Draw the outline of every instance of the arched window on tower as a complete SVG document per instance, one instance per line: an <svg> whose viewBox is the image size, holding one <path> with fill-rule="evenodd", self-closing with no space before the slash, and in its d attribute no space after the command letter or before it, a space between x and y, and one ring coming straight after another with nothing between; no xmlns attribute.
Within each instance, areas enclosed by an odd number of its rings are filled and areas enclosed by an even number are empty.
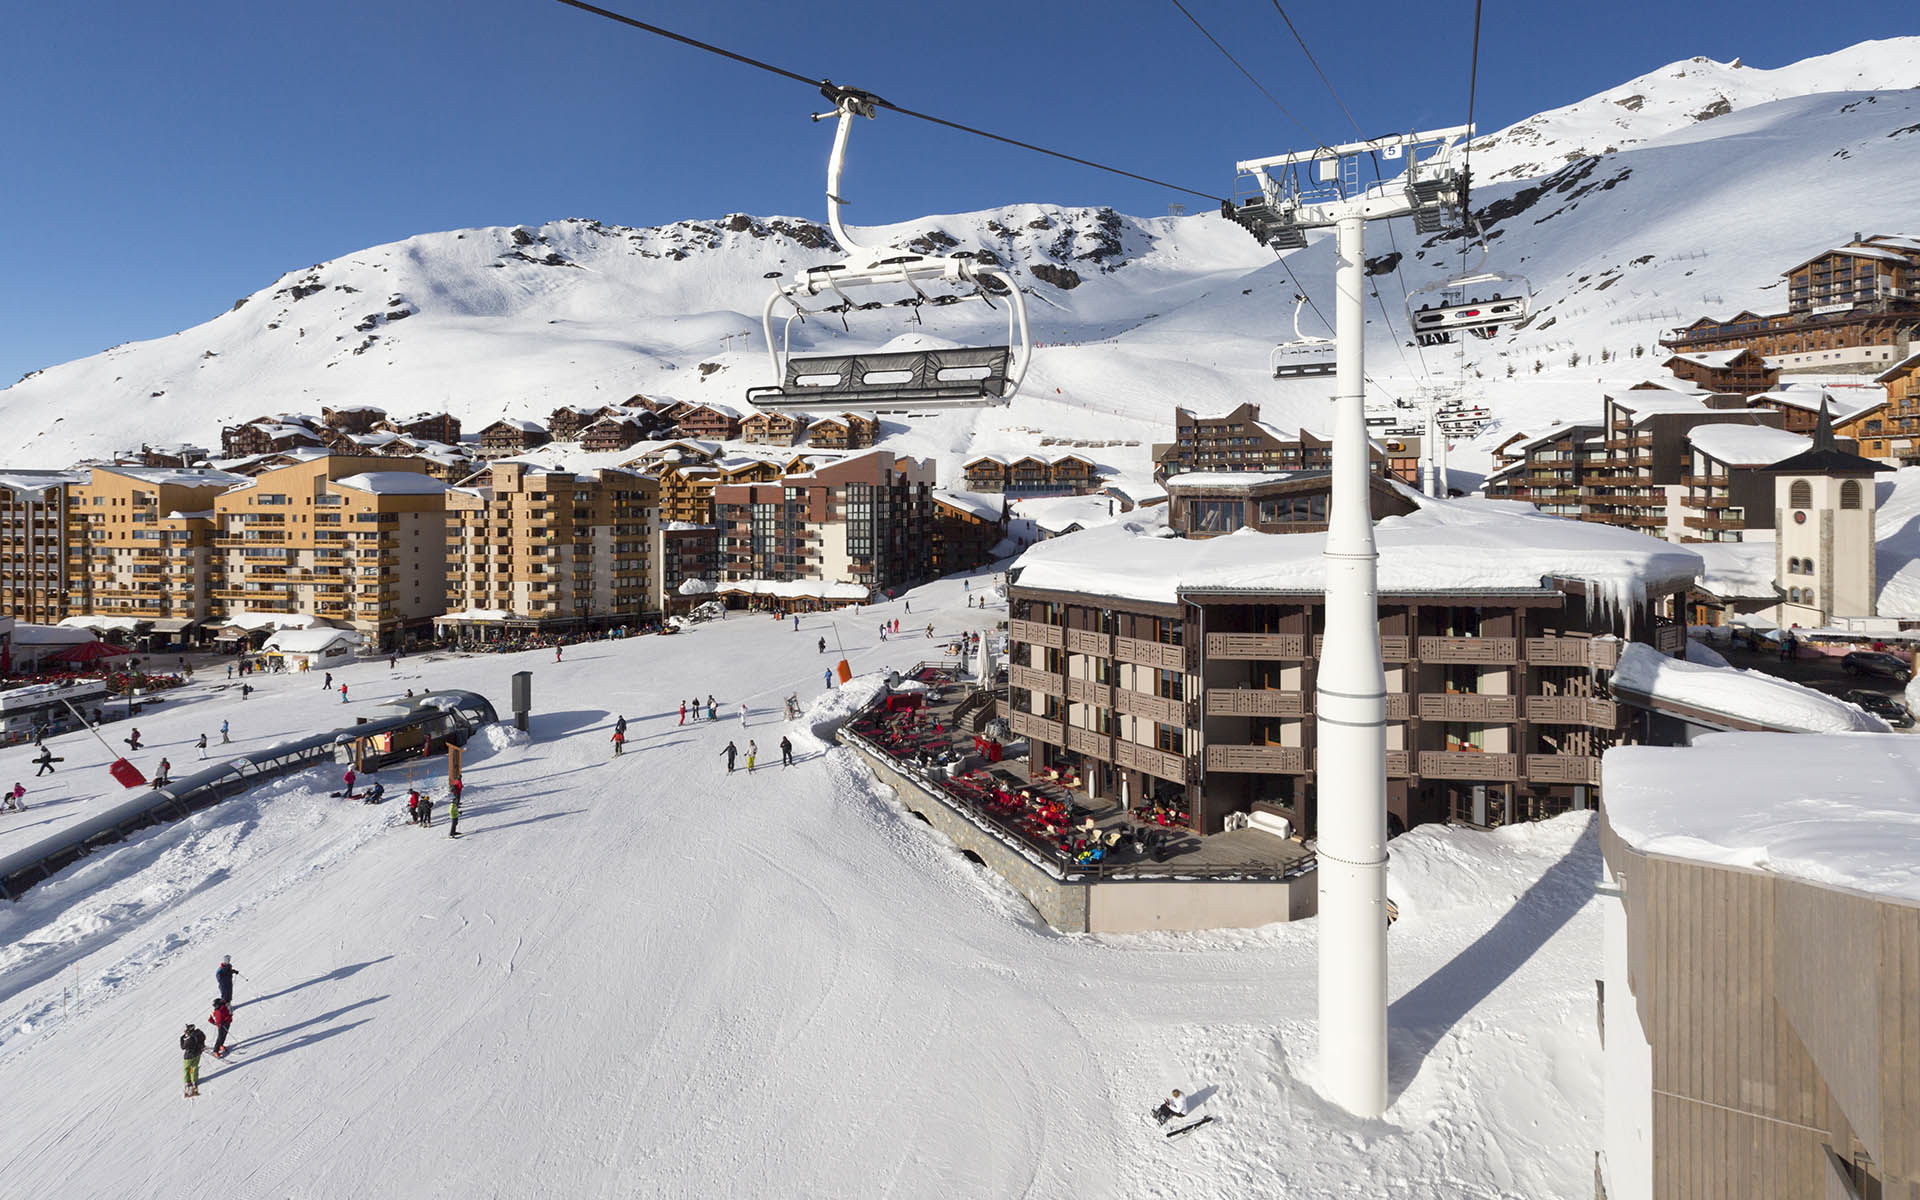
<svg viewBox="0 0 1920 1200"><path fill-rule="evenodd" d="M1809 482L1805 480L1796 480L1790 485L1789 500L1789 506L1794 509L1811 509L1811 487Z"/></svg>
<svg viewBox="0 0 1920 1200"><path fill-rule="evenodd" d="M1796 557L1790 557L1787 564L1787 572L1790 574L1800 574L1800 559Z"/></svg>
<svg viewBox="0 0 1920 1200"><path fill-rule="evenodd" d="M1801 569L1803 574L1810 575L1815 573L1814 559L1809 558L1801 560Z"/></svg>
<svg viewBox="0 0 1920 1200"><path fill-rule="evenodd" d="M1790 603L1798 604L1800 601L1800 589L1797 586L1789 588L1789 599Z"/></svg>
<svg viewBox="0 0 1920 1200"><path fill-rule="evenodd" d="M1842 483L1840 490L1839 508L1857 510L1861 508L1861 490L1859 480L1847 480Z"/></svg>

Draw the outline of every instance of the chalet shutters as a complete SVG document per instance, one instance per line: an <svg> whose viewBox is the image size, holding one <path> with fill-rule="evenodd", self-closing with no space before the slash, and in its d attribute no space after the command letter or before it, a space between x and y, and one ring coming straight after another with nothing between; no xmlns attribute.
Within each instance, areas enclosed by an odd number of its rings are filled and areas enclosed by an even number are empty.
<svg viewBox="0 0 1920 1200"><path fill-rule="evenodd" d="M1795 480L1791 485L1789 495L1789 504L1791 508L1802 510L1812 508L1811 485L1807 480Z"/></svg>
<svg viewBox="0 0 1920 1200"><path fill-rule="evenodd" d="M1861 489L1858 480L1846 480L1841 484L1839 506L1843 510L1849 509L1856 510L1861 509Z"/></svg>

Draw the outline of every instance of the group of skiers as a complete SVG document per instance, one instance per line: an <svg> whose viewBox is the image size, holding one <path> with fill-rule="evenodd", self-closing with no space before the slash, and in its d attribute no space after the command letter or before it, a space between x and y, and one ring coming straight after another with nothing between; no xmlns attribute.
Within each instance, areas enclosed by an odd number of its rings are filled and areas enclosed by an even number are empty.
<svg viewBox="0 0 1920 1200"><path fill-rule="evenodd" d="M737 758L740 752L736 744L731 739L720 753L726 759L726 769L728 773L734 773ZM789 737L783 735L779 743L781 751L783 767L795 765L792 743ZM749 774L755 769L757 757L757 741L749 738L746 753L746 769Z"/></svg>
<svg viewBox="0 0 1920 1200"><path fill-rule="evenodd" d="M217 1033L211 1053L217 1058L224 1058L229 1052L227 1044L233 1020L233 979L241 974L233 967L231 956L223 956L215 972L218 995L214 998L211 1014L207 1019ZM207 1047L206 1033L189 1021L178 1042L183 1053L184 1077L184 1097L191 1098L199 1095L200 1060Z"/></svg>
<svg viewBox="0 0 1920 1200"><path fill-rule="evenodd" d="M418 788L410 787L408 793L408 808L410 816L410 823L431 828L433 823L433 801L431 797L420 792ZM463 781L457 777L449 781L447 817L448 821L449 837L459 837L458 826L461 813L461 799L464 788Z"/></svg>
<svg viewBox="0 0 1920 1200"><path fill-rule="evenodd" d="M703 719L703 707L700 698L696 697L689 701L682 701L679 710L679 724L685 725L690 710L694 721L698 722ZM717 719L717 703L710 693L706 699L704 707L704 719L712 721ZM742 718L744 722L744 704L742 708L743 713Z"/></svg>

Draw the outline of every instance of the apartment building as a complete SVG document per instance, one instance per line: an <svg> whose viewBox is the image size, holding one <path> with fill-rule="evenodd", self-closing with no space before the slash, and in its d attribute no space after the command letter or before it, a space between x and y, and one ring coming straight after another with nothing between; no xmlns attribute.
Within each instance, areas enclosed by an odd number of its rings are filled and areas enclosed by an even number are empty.
<svg viewBox="0 0 1920 1200"><path fill-rule="evenodd" d="M534 629L573 630L626 624L660 611L660 598L648 567L658 511L658 483L650 476L613 467L583 474L521 463L494 463L470 484L447 493L445 607L450 615L479 612L507 613L506 623Z"/></svg>
<svg viewBox="0 0 1920 1200"><path fill-rule="evenodd" d="M97 467L71 489L68 565L69 615L116 616L151 622L156 632L180 633L216 614L221 563L215 548L217 499L230 488L249 482L245 476L219 470L130 467Z"/></svg>
<svg viewBox="0 0 1920 1200"><path fill-rule="evenodd" d="M651 594L659 597L662 612L672 615L684 614L697 604L712 597L704 591L695 595L682 595L681 587L691 579L710 584L719 579L719 533L714 525L661 520L655 524L649 562Z"/></svg>
<svg viewBox="0 0 1920 1200"><path fill-rule="evenodd" d="M1331 469L1332 441L1305 429L1285 430L1260 420L1258 404L1244 403L1223 414L1200 417L1179 406L1174 409L1175 441L1152 446L1155 481L1164 483L1169 476L1186 472L1217 472L1240 471L1268 472ZM1385 456L1377 445L1369 445L1374 470L1385 470Z"/></svg>
<svg viewBox="0 0 1920 1200"><path fill-rule="evenodd" d="M1750 396L1768 391L1779 385L1780 371L1755 351L1743 346L1737 349L1673 354L1663 365L1679 379L1704 391L1716 393L1734 393Z"/></svg>
<svg viewBox="0 0 1920 1200"><path fill-rule="evenodd" d="M932 494L932 550L930 568L933 575L945 575L983 565L993 560L993 551L1007 537L1008 521L1007 501L1003 495L935 490Z"/></svg>
<svg viewBox="0 0 1920 1200"><path fill-rule="evenodd" d="M1504 444L1496 460L1502 463L1485 481L1485 492L1491 498L1523 500L1552 515L1577 518L1585 511L1582 494L1604 470L1608 460L1604 433L1600 424L1571 424L1533 435L1520 435Z"/></svg>
<svg viewBox="0 0 1920 1200"><path fill-rule="evenodd" d="M1689 431L1690 462L1678 489L1672 492L1666 535L1676 541L1740 542L1750 530L1773 530L1775 522L1774 476L1767 471L1770 465L1803 453L1812 447L1811 438L1772 427L1734 424L1706 424Z"/></svg>
<svg viewBox="0 0 1920 1200"><path fill-rule="evenodd" d="M1315 693L1324 633L1324 534L1254 535L1203 540L1144 536L1113 524L1032 547L1009 573L1011 725L1032 746L1034 767L1073 766L1095 795L1137 806L1157 799L1191 815L1193 827L1209 834L1255 804L1285 816L1310 838L1317 828ZM1501 506L1469 506L1387 522L1379 527L1379 626L1386 669L1389 823L1397 829L1445 819L1492 826L1593 805L1602 750L1633 738L1632 717L1607 691L1623 638L1649 642L1668 655L1684 653L1684 596L1701 563L1690 551L1625 530L1559 520Z"/></svg>
<svg viewBox="0 0 1920 1200"><path fill-rule="evenodd" d="M741 421L741 437L749 444L761 444L781 446L794 446L806 440L809 418L804 414L787 411L756 412Z"/></svg>
<svg viewBox="0 0 1920 1200"><path fill-rule="evenodd" d="M488 458L504 457L522 453L546 444L552 439L546 427L538 422L524 419L502 418L485 427L480 433L479 440L482 455Z"/></svg>
<svg viewBox="0 0 1920 1200"><path fill-rule="evenodd" d="M879 424L877 418L851 413L842 413L816 417L807 429L807 440L814 449L858 450L873 446L878 436Z"/></svg>
<svg viewBox="0 0 1920 1200"><path fill-rule="evenodd" d="M1088 494L1100 490L1101 483L1096 462L1084 455L1069 451L1053 453L1001 454L991 453L978 455L962 464L967 490L985 493L1003 493L1016 496L1068 495Z"/></svg>
<svg viewBox="0 0 1920 1200"><path fill-rule="evenodd" d="M673 419L678 436L719 441L733 440L740 436L743 413L729 405L713 402L704 402L689 405L677 411L669 409L666 415Z"/></svg>
<svg viewBox="0 0 1920 1200"><path fill-rule="evenodd" d="M90 471L8 470L0 473L0 616L32 624L54 624L69 614L68 565L71 531L69 516L72 488L90 479Z"/></svg>
<svg viewBox="0 0 1920 1200"><path fill-rule="evenodd" d="M1325 470L1269 473L1233 472L1192 472L1171 476L1166 483L1170 506L1169 525L1176 533L1192 538L1212 537L1249 528L1265 533L1321 532L1326 529L1331 499L1331 474ZM1418 508L1418 501L1404 483L1381 476L1371 476L1370 483L1370 511L1373 518L1406 515Z"/></svg>
<svg viewBox="0 0 1920 1200"><path fill-rule="evenodd" d="M427 473L421 460L334 454L268 470L252 478L239 478L213 502L220 585L214 594L219 612L303 613L336 621L362 632L369 646L392 648L430 627L432 618L443 612L447 580L446 483Z"/></svg>
<svg viewBox="0 0 1920 1200"><path fill-rule="evenodd" d="M889 589L924 580L931 572L932 492L936 475L932 461L898 457L889 451L871 450L800 473L788 474L772 482L719 484L713 492L713 514L720 533L720 571L724 581L813 579L833 583L857 583L873 589Z"/></svg>
<svg viewBox="0 0 1920 1200"><path fill-rule="evenodd" d="M426 441L446 445L458 445L461 435L461 421L442 410L414 414L402 417L389 417L374 424L374 431L392 432L417 441Z"/></svg>

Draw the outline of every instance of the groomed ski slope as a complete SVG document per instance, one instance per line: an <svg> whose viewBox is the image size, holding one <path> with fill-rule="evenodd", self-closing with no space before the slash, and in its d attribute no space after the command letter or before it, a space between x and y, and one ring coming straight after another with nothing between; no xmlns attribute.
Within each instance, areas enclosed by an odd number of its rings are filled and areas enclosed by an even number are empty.
<svg viewBox="0 0 1920 1200"><path fill-rule="evenodd" d="M860 679L822 696L821 616L791 622L740 616L693 633L514 655L413 658L346 668L354 703L343 706L312 676L267 677L244 706L223 691L141 721L147 740L182 764L200 730L230 715L238 740L331 727L407 687L474 687L504 707L513 670L532 669L538 713L530 742L500 726L472 745L461 839L406 826L403 802L371 807L326 796L340 784L330 769L287 780L91 858L0 910L0 1176L15 1195L115 1197L819 1196L1568 1196L1590 1189L1600 1090L1591 983L1598 955L1597 850L1584 815L1497 833L1423 829L1393 842L1393 1106L1382 1121L1356 1121L1330 1109L1313 1088L1314 922L1208 935L1057 936L1008 889L911 818L850 757L812 735L877 686L873 671L938 656L939 640L875 638L880 619L950 632L982 623L953 579L837 623ZM241 970L232 1057L204 1060L201 1098L182 1099L177 1038L186 1021L205 1022L221 953ZM1213 1125L1168 1142L1144 1115L1174 1085L1199 1094ZM677 725L678 698L711 692L733 713L743 697L758 708L750 724ZM99 768L61 774L60 787L94 805L111 784ZM761 769L725 775L720 747L756 738ZM792 689L811 703L805 723L783 725L777 700ZM627 756L610 760L612 714L631 721ZM777 766L781 733L793 735L800 765ZM18 750L0 756L0 774L28 774Z"/></svg>

